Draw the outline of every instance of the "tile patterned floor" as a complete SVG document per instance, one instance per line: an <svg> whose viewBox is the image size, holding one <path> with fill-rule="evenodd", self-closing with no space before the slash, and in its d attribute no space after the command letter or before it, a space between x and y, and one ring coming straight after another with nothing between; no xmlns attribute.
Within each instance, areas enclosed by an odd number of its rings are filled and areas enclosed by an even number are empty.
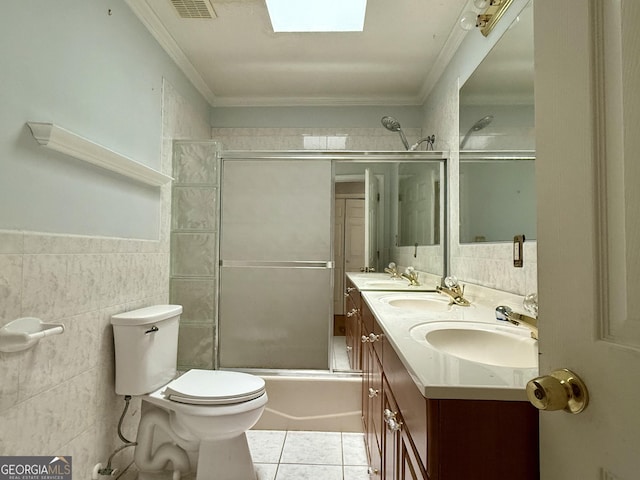
<svg viewBox="0 0 640 480"><path fill-rule="evenodd" d="M259 480L370 480L367 471L367 459L363 434L355 433L325 432L251 430L246 433Z"/></svg>

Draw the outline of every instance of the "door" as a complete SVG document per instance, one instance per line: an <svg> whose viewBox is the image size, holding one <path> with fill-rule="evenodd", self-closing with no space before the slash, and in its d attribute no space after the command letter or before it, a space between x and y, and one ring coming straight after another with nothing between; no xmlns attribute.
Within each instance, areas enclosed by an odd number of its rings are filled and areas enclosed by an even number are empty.
<svg viewBox="0 0 640 480"><path fill-rule="evenodd" d="M329 369L329 343L333 298L331 250L332 177L330 160L286 159L224 159L222 172L221 203L219 346L219 365L224 368L322 369Z"/></svg>
<svg viewBox="0 0 640 480"><path fill-rule="evenodd" d="M640 98L637 87L640 83L640 3L636 0L535 0L534 11L536 115L536 176L538 204L538 253L540 352L540 374L547 374L556 368L569 368L584 380L590 395L590 403L582 414L572 415L561 411L540 413L541 480L637 480L640 470L640 334L640 309L635 301L640 285L640 193L640 133Z"/></svg>
<svg viewBox="0 0 640 480"><path fill-rule="evenodd" d="M345 198L335 198L334 203L334 238L333 242L334 266L334 291L333 295L334 303L334 315L344 315L345 311L345 299L344 295L345 289L345 260L344 256L345 220Z"/></svg>
<svg viewBox="0 0 640 480"><path fill-rule="evenodd" d="M368 167L365 171L365 199L366 209L365 242L365 267L373 268L376 271L381 271L380 266L378 264L379 253L378 255L378 222L380 195L379 191L378 180Z"/></svg>
<svg viewBox="0 0 640 480"><path fill-rule="evenodd" d="M345 272L359 272L365 265L366 254L365 239L366 235L365 200L349 198L345 202L345 225L344 229L345 233L344 241L345 263Z"/></svg>

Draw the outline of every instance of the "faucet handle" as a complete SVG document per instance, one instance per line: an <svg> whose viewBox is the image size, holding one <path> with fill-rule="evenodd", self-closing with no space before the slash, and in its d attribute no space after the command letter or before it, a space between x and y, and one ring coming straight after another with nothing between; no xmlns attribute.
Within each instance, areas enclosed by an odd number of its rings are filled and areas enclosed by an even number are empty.
<svg viewBox="0 0 640 480"><path fill-rule="evenodd" d="M537 318L538 314L538 299L536 293L532 293L525 296L523 300L523 306L525 310L535 318Z"/></svg>
<svg viewBox="0 0 640 480"><path fill-rule="evenodd" d="M444 285L448 288L453 288L459 285L457 277L453 276L447 276L444 280Z"/></svg>
<svg viewBox="0 0 640 480"><path fill-rule="evenodd" d="M507 306L506 306L501 305L495 308L496 319L500 321L510 321L510 316L513 312L511 308Z"/></svg>

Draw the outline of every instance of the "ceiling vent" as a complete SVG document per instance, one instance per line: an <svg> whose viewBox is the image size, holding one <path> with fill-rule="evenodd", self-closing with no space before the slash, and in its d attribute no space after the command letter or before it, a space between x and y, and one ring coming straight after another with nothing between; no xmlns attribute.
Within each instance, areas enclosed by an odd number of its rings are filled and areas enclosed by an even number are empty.
<svg viewBox="0 0 640 480"><path fill-rule="evenodd" d="M209 19L216 18L216 14L209 0L171 0L172 4L181 18L198 19Z"/></svg>

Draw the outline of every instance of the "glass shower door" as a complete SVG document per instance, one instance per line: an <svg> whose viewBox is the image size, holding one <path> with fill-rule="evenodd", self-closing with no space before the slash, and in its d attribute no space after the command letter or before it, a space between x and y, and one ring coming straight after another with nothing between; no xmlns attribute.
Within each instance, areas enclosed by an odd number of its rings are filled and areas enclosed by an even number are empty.
<svg viewBox="0 0 640 480"><path fill-rule="evenodd" d="M318 369L329 369L329 342L333 303L331 247L332 175L331 160L291 159L282 160L233 158L223 160L221 198L221 249L219 339L219 365L223 368Z"/></svg>

